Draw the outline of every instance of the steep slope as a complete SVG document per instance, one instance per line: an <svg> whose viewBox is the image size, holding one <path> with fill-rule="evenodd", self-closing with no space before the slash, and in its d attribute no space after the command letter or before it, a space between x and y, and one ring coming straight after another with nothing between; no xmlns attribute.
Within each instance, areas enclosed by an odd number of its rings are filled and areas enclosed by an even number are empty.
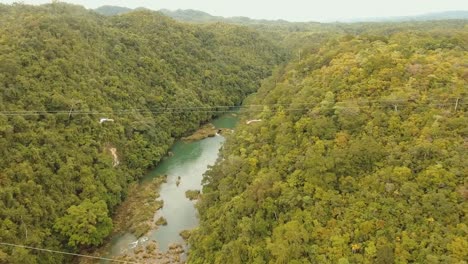
<svg viewBox="0 0 468 264"><path fill-rule="evenodd" d="M115 207L125 198L128 184L136 180L163 157L175 139L193 130L227 107L240 103L244 97L258 88L260 80L270 74L270 69L283 59L282 51L252 30L235 26L215 25L203 27L180 24L155 12L144 11L113 17L104 17L78 6L55 4L34 7L20 4L0 5L0 170L0 241L50 249L71 251L100 244L112 228L110 217ZM64 256L9 247L0 247L0 263L66 263L70 260Z"/></svg>
<svg viewBox="0 0 468 264"><path fill-rule="evenodd" d="M279 70L266 82L244 110L244 121L225 145L218 163L205 176L203 194L198 206L201 222L191 239L190 263L461 263L468 258L467 192L468 156L467 134L468 42L467 25L445 23L445 29L433 31L420 30L382 29L374 26L355 36L332 37L319 46L304 49L300 59Z"/></svg>

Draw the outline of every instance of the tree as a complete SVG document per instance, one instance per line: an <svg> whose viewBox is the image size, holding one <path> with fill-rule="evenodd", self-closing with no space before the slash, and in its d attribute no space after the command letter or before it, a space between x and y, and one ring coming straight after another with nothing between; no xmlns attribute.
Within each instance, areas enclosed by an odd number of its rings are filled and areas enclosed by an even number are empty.
<svg viewBox="0 0 468 264"><path fill-rule="evenodd" d="M60 218L58 218L54 226L57 231L68 238L68 244L73 247L84 246L96 246L102 243L103 239L112 232L112 220L108 216L108 211L106 203L102 200L95 202L87 199L77 206L72 206L67 210L67 214Z"/></svg>
<svg viewBox="0 0 468 264"><path fill-rule="evenodd" d="M320 263L452 263L466 259L467 233L464 206L466 202L466 141L466 106L454 100L466 96L466 75L459 63L468 58L461 42L449 40L450 45L440 44L442 38L455 38L466 26L466 22L436 24L425 24L343 26L354 34L337 36L324 34L326 40L309 51L303 48L302 61L291 61L263 85L257 93L249 98L250 107L244 114L244 119L263 119L255 125L240 125L224 145L221 160L208 171L199 208L201 222L191 242L189 262L211 263L214 255L229 260L227 253L216 247L203 246L207 240L213 245L243 245L242 241L249 240L245 251L255 248L264 248L269 252L260 259L265 263L315 262ZM253 255L244 254L246 264L255 262ZM259 228L245 223L246 218L260 224ZM268 105L261 114L255 105ZM239 160L235 167L229 160L236 156ZM252 219L260 212L262 221ZM437 27L427 31L429 25ZM242 234L236 226L244 228Z"/></svg>

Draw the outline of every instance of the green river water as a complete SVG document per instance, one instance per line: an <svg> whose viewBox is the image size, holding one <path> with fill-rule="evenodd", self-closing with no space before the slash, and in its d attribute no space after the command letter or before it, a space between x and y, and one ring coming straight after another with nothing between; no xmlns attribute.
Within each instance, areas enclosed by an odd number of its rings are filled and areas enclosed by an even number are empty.
<svg viewBox="0 0 468 264"><path fill-rule="evenodd" d="M204 174L210 165L213 165L217 160L219 151L226 138L219 135L215 137L209 138L189 143L181 141L176 142L170 151L174 154L163 161L142 180L142 182L149 181L160 175L168 175L167 183L162 184L159 191L160 197L164 202L164 207L156 213L157 217L162 216L166 218L168 226L161 226L156 230L152 230L147 238L140 239L139 243L145 243L145 239L157 241L162 252L166 251L171 243L184 243L179 234L181 230L192 229L198 225L198 221L197 212L194 206L195 203L186 198L185 193L188 190L202 190L201 182ZM113 238L110 247L110 251L108 257L115 257L131 250L137 240L135 236L129 233L124 233ZM210 122L218 128L226 128L233 129L236 125L238 120L236 114L228 113ZM180 185L176 186L176 182L179 176L181 177Z"/></svg>

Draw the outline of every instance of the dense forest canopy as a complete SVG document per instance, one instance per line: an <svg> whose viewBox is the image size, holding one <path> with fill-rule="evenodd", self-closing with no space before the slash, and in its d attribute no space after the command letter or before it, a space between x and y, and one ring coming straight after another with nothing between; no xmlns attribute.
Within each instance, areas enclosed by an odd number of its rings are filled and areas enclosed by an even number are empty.
<svg viewBox="0 0 468 264"><path fill-rule="evenodd" d="M156 12L140 11L120 16L106 17L80 7L66 4L52 4L37 6L15 4L0 6L0 157L0 241L56 250L76 251L81 248L99 245L112 229L111 215L116 206L125 198L128 184L139 179L164 156L175 139L184 135L215 116L220 109L213 106L232 106L240 104L245 96L257 90L261 80L270 74L272 68L286 58L283 50L251 29L226 24L196 25L181 24ZM71 261L64 256L18 248L0 247L0 263L67 263ZM100 122L101 118L111 119L115 122ZM200 111L181 112L180 108Z"/></svg>
<svg viewBox="0 0 468 264"><path fill-rule="evenodd" d="M231 106L239 105L252 93L241 109L243 122L225 144L218 163L207 172L198 208L201 222L190 238L189 263L464 263L468 258L468 228L466 219L468 191L467 141L468 25L466 20L428 22L332 24L250 20L245 18L223 19L195 11L166 13L198 24L180 23L158 12L107 6L95 11L68 4L55 3L39 6L0 4L0 211L0 242L74 252L99 246L113 229L112 216L117 206L126 198L129 184L137 181L163 158L176 139L186 135ZM72 259L62 255L1 246L0 263L69 263ZM210 20L207 24L197 20L201 16Z"/></svg>
<svg viewBox="0 0 468 264"><path fill-rule="evenodd" d="M285 67L280 67L271 78L267 79L244 111L243 120L258 120L241 124L225 145L218 163L205 174L203 194L198 206L201 223L191 237L189 263L465 263L468 259L468 228L467 224L468 174L468 117L466 113L468 100L468 24L463 20L423 26L399 24L393 26L365 24L350 27L355 33L323 36L319 42L306 41L302 53Z"/></svg>

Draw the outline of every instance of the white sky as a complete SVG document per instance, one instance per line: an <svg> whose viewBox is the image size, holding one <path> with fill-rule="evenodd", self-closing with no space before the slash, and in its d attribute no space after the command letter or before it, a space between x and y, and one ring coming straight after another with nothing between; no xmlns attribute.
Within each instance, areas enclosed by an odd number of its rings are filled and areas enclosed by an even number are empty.
<svg viewBox="0 0 468 264"><path fill-rule="evenodd" d="M133 8L140 7L144 7L157 10L165 8L173 10L178 9L194 9L204 11L213 15L229 17L232 16L245 16L253 18L272 19L283 19L291 21L328 21L341 19L375 17L398 16L416 15L426 13L454 10L468 10L468 0L158 0L66 0L66 2L82 5L88 8L95 8L104 5L112 5L123 6ZM0 0L0 3L5 3L22 2L28 4L38 4L52 2L49 0Z"/></svg>

